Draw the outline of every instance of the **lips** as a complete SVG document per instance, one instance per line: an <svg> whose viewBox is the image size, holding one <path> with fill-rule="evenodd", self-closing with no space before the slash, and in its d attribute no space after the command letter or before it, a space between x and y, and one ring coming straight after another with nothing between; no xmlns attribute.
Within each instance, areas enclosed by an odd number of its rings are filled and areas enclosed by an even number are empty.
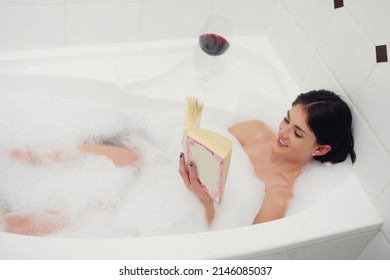
<svg viewBox="0 0 390 280"><path fill-rule="evenodd" d="M279 145L280 146L284 147L288 147L288 145L280 138L278 138L277 141Z"/></svg>

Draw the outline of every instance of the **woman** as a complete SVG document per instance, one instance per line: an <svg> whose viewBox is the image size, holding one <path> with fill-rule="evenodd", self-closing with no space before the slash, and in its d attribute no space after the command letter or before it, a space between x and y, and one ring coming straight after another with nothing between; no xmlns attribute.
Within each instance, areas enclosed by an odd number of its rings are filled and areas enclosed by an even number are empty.
<svg viewBox="0 0 390 280"><path fill-rule="evenodd" d="M265 196L260 210L254 219L254 223L266 222L284 217L289 201L293 195L293 184L305 165L313 159L323 162L330 162L334 163L344 161L349 154L353 163L355 160L354 145L351 128L352 119L349 107L336 95L332 92L321 90L299 95L281 123L277 135L261 121L249 121L235 125L229 129L230 133L236 137L243 147L252 163L255 173L265 184ZM17 213L8 213L3 216L3 223L6 231L25 234L43 235L51 233L65 226L67 222L60 214L54 211L47 211L23 214ZM184 162L183 154L181 154L179 171L186 187L194 193L204 205L208 222L210 226L214 216L214 202L205 192L199 183L196 173L196 166L192 163L187 167ZM135 152L126 148L109 145L98 145L91 144L80 146L81 153L92 153L107 157L118 167L134 164L139 160L139 155ZM32 164L39 164L42 159L33 153L27 152L13 151L12 156ZM62 161L62 154L57 152L48 156L50 160Z"/></svg>
<svg viewBox="0 0 390 280"><path fill-rule="evenodd" d="M261 121L253 120L237 124L229 129L230 133L236 137L247 154L253 166L255 174L265 183L265 196L260 210L254 218L253 224L270 221L284 217L290 200L293 196L293 185L303 168L313 159L323 162L335 163L344 161L350 154L351 162L355 162L356 156L354 150L354 143L351 126L352 122L352 117L350 109L342 99L334 93L326 90L319 90L300 94L292 104L292 108L288 111L286 116L280 123L277 135ZM208 224L211 225L214 217L214 202L206 193L201 186L196 174L196 166L191 162L187 168L185 164L183 154L181 154L179 171L185 186L197 196L204 206Z"/></svg>

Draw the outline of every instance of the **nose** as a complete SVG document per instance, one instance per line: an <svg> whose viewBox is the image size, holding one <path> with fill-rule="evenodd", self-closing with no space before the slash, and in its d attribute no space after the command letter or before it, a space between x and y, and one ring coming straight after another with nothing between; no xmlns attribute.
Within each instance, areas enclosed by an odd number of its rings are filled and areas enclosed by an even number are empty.
<svg viewBox="0 0 390 280"><path fill-rule="evenodd" d="M286 139L292 127L288 124L285 124L281 123L280 127L279 125L279 129L278 133L280 138L285 139Z"/></svg>

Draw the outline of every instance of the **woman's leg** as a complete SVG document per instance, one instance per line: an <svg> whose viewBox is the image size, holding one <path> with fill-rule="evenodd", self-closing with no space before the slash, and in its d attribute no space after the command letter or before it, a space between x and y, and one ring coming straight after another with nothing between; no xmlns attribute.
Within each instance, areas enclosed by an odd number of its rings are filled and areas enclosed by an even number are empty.
<svg viewBox="0 0 390 280"><path fill-rule="evenodd" d="M116 166L121 167L134 164L139 160L139 155L134 151L130 149L124 147L111 145L95 144L84 144L79 147L79 150L86 153L90 153L104 156L112 160L112 161Z"/></svg>
<svg viewBox="0 0 390 280"><path fill-rule="evenodd" d="M53 233L65 227L68 223L65 217L59 213L55 211L32 211L30 212L12 212L6 213L2 215L1 220L5 232L21 234L30 235L45 235Z"/></svg>
<svg viewBox="0 0 390 280"><path fill-rule="evenodd" d="M97 144L84 144L78 147L80 152L104 156L110 159L116 166L121 167L134 164L139 160L138 154L134 151L130 149L124 147L111 145ZM34 165L39 165L46 158L55 162L61 162L67 159L66 158L63 151L56 151L49 154L45 156L41 156L32 151L28 151L18 150L15 149L10 151L10 155L15 159Z"/></svg>

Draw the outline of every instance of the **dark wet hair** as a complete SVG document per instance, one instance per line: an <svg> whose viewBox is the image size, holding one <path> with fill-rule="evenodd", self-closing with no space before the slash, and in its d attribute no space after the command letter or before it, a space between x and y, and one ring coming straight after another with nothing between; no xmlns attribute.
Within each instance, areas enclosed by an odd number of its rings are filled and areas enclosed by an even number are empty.
<svg viewBox="0 0 390 280"><path fill-rule="evenodd" d="M314 90L306 93L299 94L292 105L302 105L305 109L307 113L307 122L309 127L317 138L317 143L320 145L330 145L331 149L327 154L320 156L315 156L314 159L323 162L337 163L344 161L349 154L353 164L357 158L354 149L354 142L352 130L352 115L349 106L337 95L334 92L326 90Z"/></svg>

